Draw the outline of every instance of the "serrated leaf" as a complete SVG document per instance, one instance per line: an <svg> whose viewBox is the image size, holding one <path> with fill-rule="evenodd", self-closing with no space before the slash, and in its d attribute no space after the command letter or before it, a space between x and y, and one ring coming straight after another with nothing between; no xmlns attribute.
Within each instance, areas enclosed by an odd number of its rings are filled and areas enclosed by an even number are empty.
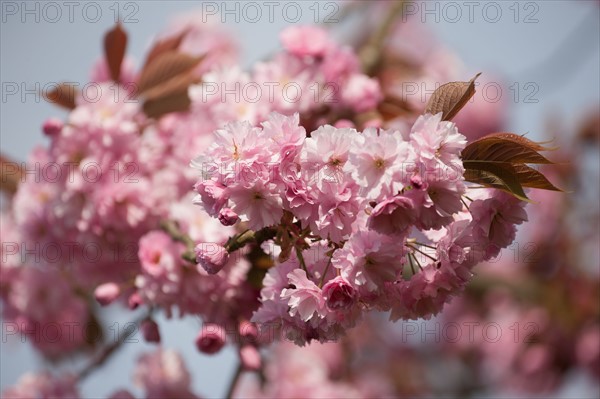
<svg viewBox="0 0 600 399"><path fill-rule="evenodd" d="M66 83L60 83L55 89L49 92L43 93L46 100L70 110L74 109L76 106L76 101L77 87L74 85Z"/></svg>
<svg viewBox="0 0 600 399"><path fill-rule="evenodd" d="M521 164L519 165L513 165L516 171L518 180L522 186L532 188L563 192L563 190L553 185L541 172L526 165Z"/></svg>
<svg viewBox="0 0 600 399"><path fill-rule="evenodd" d="M434 91L425 109L425 113L436 114L442 112L442 120L447 121L451 120L466 104L475 93L475 80L482 74L479 73L468 82L452 82L444 84Z"/></svg>
<svg viewBox="0 0 600 399"><path fill-rule="evenodd" d="M164 53L169 51L173 51L178 49L181 43L189 31L189 29L185 29L180 33L176 35L157 41L149 52L147 56L145 61L144 68L148 65L152 63L158 56Z"/></svg>
<svg viewBox="0 0 600 399"><path fill-rule="evenodd" d="M532 163L533 164L549 164L553 163L539 153L540 150L549 150L538 143L534 142L516 134L504 133L498 133L489 135L469 143L461 153L463 160L484 160L488 162Z"/></svg>
<svg viewBox="0 0 600 399"><path fill-rule="evenodd" d="M511 163L476 161L463 161L463 165L465 169L464 178L468 181L503 190L524 201L530 201L525 193L519 180L517 171Z"/></svg>
<svg viewBox="0 0 600 399"><path fill-rule="evenodd" d="M186 89L185 91L173 93L167 96L162 97L145 101L143 105L143 111L148 117L155 118L159 118L167 113L176 112L180 112L188 110L191 102Z"/></svg>
<svg viewBox="0 0 600 399"><path fill-rule="evenodd" d="M122 28L121 24L118 22L114 28L106 33L104 40L104 47L106 60L108 65L112 81L119 82L120 77L121 65L125 55L127 43L127 34Z"/></svg>
<svg viewBox="0 0 600 399"><path fill-rule="evenodd" d="M155 60L145 68L142 72L138 83L139 93L142 94L147 90L167 81L178 75L189 72L193 68L204 58L202 57L195 57L175 51L168 51L157 56Z"/></svg>

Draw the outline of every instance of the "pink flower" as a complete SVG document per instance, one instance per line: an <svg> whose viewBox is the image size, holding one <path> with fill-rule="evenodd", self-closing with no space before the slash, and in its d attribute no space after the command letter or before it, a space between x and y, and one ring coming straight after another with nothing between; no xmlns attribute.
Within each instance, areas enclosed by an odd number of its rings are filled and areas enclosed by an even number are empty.
<svg viewBox="0 0 600 399"><path fill-rule="evenodd" d="M143 354L138 360L133 379L135 384L145 390L147 398L174 398L191 399L196 397L190 390L191 378L184 362L180 355L176 351L159 349L150 353Z"/></svg>
<svg viewBox="0 0 600 399"><path fill-rule="evenodd" d="M281 196L277 189L277 185L270 183L266 183L261 180L248 187L241 184L236 184L228 189L231 205L231 209L239 215L241 221L248 222L248 227L254 230L259 230L264 227L274 225L279 223L283 214L282 201Z"/></svg>
<svg viewBox="0 0 600 399"><path fill-rule="evenodd" d="M304 270L296 269L288 274L289 284L290 288L286 288L281 291L281 299L287 300L290 316L294 316L298 314L303 321L308 321L315 316L323 318L326 315L325 302L320 289L316 284L308 279Z"/></svg>
<svg viewBox="0 0 600 399"><path fill-rule="evenodd" d="M335 242L339 242L352 232L352 223L356 220L359 209L359 199L357 195L358 187L352 181L340 184L328 183L323 184L323 192L320 192L315 202L319 204L318 213L318 218L315 220L311 220L311 227L323 238L328 238Z"/></svg>
<svg viewBox="0 0 600 399"><path fill-rule="evenodd" d="M120 294L121 290L119 286L116 283L110 282L101 285L96 288L94 292L95 299L103 306L109 305L111 303L116 299L117 299Z"/></svg>
<svg viewBox="0 0 600 399"><path fill-rule="evenodd" d="M452 122L441 121L442 113L435 115L427 114L419 117L411 129L410 139L420 160L429 168L448 168L462 173L462 163L459 157L460 153L466 144L466 140L464 136L460 134Z"/></svg>
<svg viewBox="0 0 600 399"><path fill-rule="evenodd" d="M290 26L283 31L280 36L280 39L285 49L289 52L299 57L308 56L317 57L322 56L328 51L331 46L327 31L321 28L313 26Z"/></svg>
<svg viewBox="0 0 600 399"><path fill-rule="evenodd" d="M417 216L417 212L414 208L412 200L402 195L397 195L379 203L375 207L372 211L367 222L367 227L380 233L392 235L395 234L405 234L415 221Z"/></svg>
<svg viewBox="0 0 600 399"><path fill-rule="evenodd" d="M220 210L218 217L219 221L225 226L231 226L235 224L239 220L239 216L232 210L229 208L225 208Z"/></svg>
<svg viewBox="0 0 600 399"><path fill-rule="evenodd" d="M382 235L373 231L359 231L351 236L342 248L334 252L331 264L340 270L342 275L351 284L358 287L367 292L372 292L383 289L385 283L394 281L398 279L403 268L405 252L403 246L403 240Z"/></svg>
<svg viewBox="0 0 600 399"><path fill-rule="evenodd" d="M525 202L499 190L491 190L492 197L482 200L474 200L470 206L470 210L472 217L473 235L487 250L486 259L489 259L497 255L501 249L506 247L514 241L516 234L516 225L520 224L528 220L526 211L524 210Z"/></svg>
<svg viewBox="0 0 600 399"><path fill-rule="evenodd" d="M199 351L203 353L211 355L216 353L220 351L225 344L226 340L226 334L224 329L220 325L214 324L205 324L196 339L196 345Z"/></svg>
<svg viewBox="0 0 600 399"><path fill-rule="evenodd" d="M342 88L341 96L342 100L345 104L356 112L361 113L376 108L378 104L383 98L379 84L377 80L362 74L357 73L350 76Z"/></svg>
<svg viewBox="0 0 600 399"><path fill-rule="evenodd" d="M202 243L195 246L196 260L201 267L209 274L215 274L222 270L227 263L229 258L229 254L226 248L216 243Z"/></svg>
<svg viewBox="0 0 600 399"><path fill-rule="evenodd" d="M334 311L347 309L354 305L357 298L355 289L341 276L337 276L337 277L327 282L323 287L323 297L325 298L327 307L331 310Z"/></svg>
<svg viewBox="0 0 600 399"><path fill-rule="evenodd" d="M225 205L227 201L227 198L225 194L225 186L213 180L202 180L197 182L194 186L195 191L198 192L198 196L195 197L193 201L196 204L202 205L208 214L215 217Z"/></svg>
<svg viewBox="0 0 600 399"><path fill-rule="evenodd" d="M301 159L302 167L315 174L311 182L319 187L326 183L341 183L344 179L345 174L342 170L348 159L353 140L358 133L356 130L347 128L337 129L329 125L320 127L312 133L310 138L305 140L301 155Z"/></svg>
<svg viewBox="0 0 600 399"><path fill-rule="evenodd" d="M270 114L268 119L262 123L263 129L263 134L267 136L272 142L269 151L280 156L274 160L276 161L293 160L304 143L306 136L305 128L299 125L299 114L297 113L290 117L274 112Z"/></svg>
<svg viewBox="0 0 600 399"><path fill-rule="evenodd" d="M184 251L183 244L173 241L164 231L151 231L140 239L138 254L142 267L141 272L135 279L135 284L138 290L139 297L142 302L164 306L168 312L169 307L177 301L181 292L183 273L183 261L181 257Z"/></svg>
<svg viewBox="0 0 600 399"><path fill-rule="evenodd" d="M371 200L382 200L381 195L393 195L403 188L401 176L405 164L413 161L414 157L407 142L403 141L400 131L382 130L374 128L368 128L355 137L355 141L352 146L352 150L349 156L349 161L346 165L346 169L362 188L365 197Z"/></svg>

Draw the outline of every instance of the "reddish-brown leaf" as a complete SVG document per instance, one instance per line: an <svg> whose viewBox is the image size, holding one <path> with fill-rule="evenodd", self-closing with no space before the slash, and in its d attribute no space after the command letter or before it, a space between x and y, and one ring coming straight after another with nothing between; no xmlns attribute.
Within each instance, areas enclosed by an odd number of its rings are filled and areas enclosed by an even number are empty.
<svg viewBox="0 0 600 399"><path fill-rule="evenodd" d="M528 166L523 164L513 165L516 171L518 180L523 187L535 188L540 189L555 191L563 191L555 186L539 171Z"/></svg>
<svg viewBox="0 0 600 399"><path fill-rule="evenodd" d="M49 92L43 93L44 97L47 101L51 102L70 110L74 109L76 107L76 103L77 87L74 85L66 83L60 83L55 89Z"/></svg>
<svg viewBox="0 0 600 399"><path fill-rule="evenodd" d="M178 75L165 82L155 86L145 91L144 96L145 100L155 100L159 98L168 96L174 93L186 91L191 84L200 82L200 79L190 72Z"/></svg>
<svg viewBox="0 0 600 399"><path fill-rule="evenodd" d="M143 105L143 111L148 117L155 118L159 118L163 115L173 112L180 112L188 110L191 102L187 93L187 90L179 92L173 93L167 96L145 101Z"/></svg>
<svg viewBox="0 0 600 399"><path fill-rule="evenodd" d="M465 169L464 178L468 181L503 190L524 201L529 201L519 180L517 171L511 163L505 162L466 161L462 161Z"/></svg>
<svg viewBox="0 0 600 399"><path fill-rule="evenodd" d="M527 139L525 137L509 133L496 133L484 137L469 143L461 153L462 160L484 160L488 162L532 163L535 164L551 164L551 162L537 151L548 150L540 144Z"/></svg>
<svg viewBox="0 0 600 399"><path fill-rule="evenodd" d="M169 51L173 51L178 49L181 43L189 31L189 29L185 29L180 33L176 35L157 41L147 55L146 60L144 65L144 69L155 60L157 56Z"/></svg>
<svg viewBox="0 0 600 399"><path fill-rule="evenodd" d="M108 65L112 81L119 82L120 77L121 65L125 55L127 43L127 34L122 28L121 24L118 22L114 28L106 33L104 40L104 47L106 60Z"/></svg>
<svg viewBox="0 0 600 399"><path fill-rule="evenodd" d="M482 74L479 73L468 82L452 82L444 84L435 90L426 107L425 113L436 114L442 111L442 120L447 121L451 120L466 104L475 93L475 80Z"/></svg>
<svg viewBox="0 0 600 399"><path fill-rule="evenodd" d="M187 72L199 64L203 57L195 57L175 51L167 51L157 56L155 60L143 70L138 83L139 94L143 94L147 90L167 81L176 76Z"/></svg>

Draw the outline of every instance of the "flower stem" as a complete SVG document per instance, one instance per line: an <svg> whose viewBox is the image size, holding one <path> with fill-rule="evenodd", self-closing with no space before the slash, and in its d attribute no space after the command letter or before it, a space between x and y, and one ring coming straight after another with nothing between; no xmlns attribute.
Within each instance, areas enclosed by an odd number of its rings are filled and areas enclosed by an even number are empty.
<svg viewBox="0 0 600 399"><path fill-rule="evenodd" d="M329 259L327 264L321 277L319 284L319 288L322 288L323 286L324 280L330 266L332 262L332 255Z"/></svg>
<svg viewBox="0 0 600 399"><path fill-rule="evenodd" d="M137 327L132 328L124 328L119 335L117 340L103 348L99 354L86 366L77 374L77 380L80 381L86 378L96 369L104 364L112 355L116 353L127 340L132 335L138 331ZM150 310L139 318L132 322L137 326L144 320L150 317L152 313L152 308Z"/></svg>
<svg viewBox="0 0 600 399"><path fill-rule="evenodd" d="M431 256L423 251L422 251L416 247L410 244L406 244L407 246L415 251L416 251L427 257L435 262L437 259Z"/></svg>
<svg viewBox="0 0 600 399"><path fill-rule="evenodd" d="M362 64L362 68L365 73L371 76L379 64L381 60L383 52L385 41L396 20L402 13L405 0L396 0L389 10L385 18L371 37L367 44L360 50L359 55Z"/></svg>
<svg viewBox="0 0 600 399"><path fill-rule="evenodd" d="M243 371L243 367L241 363L240 361L235 371L234 375L229 385L225 398L230 399L233 397L233 394Z"/></svg>

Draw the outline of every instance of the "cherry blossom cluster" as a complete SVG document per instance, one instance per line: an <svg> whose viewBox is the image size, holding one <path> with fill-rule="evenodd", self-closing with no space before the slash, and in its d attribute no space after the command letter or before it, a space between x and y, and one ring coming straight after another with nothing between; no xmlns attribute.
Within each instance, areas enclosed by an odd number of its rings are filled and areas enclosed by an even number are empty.
<svg viewBox="0 0 600 399"><path fill-rule="evenodd" d="M372 311L388 311L392 320L432 317L467 285L477 264L490 259L514 241L516 226L527 220L523 202L498 190L475 188L465 182L461 152L467 143L460 126L423 112L423 101L407 101L412 112L400 112L390 120L380 108L400 88L386 78L366 69L356 49L336 42L322 27L290 26L281 33L282 50L244 71L236 64L237 46L217 28L192 16L177 21L159 40L169 41L180 35L177 51L202 59L190 72L194 82L188 89L189 110L152 116L135 92L144 70L137 71L129 57L121 64L120 78L112 81L111 61L103 58L95 64L90 76L102 95L94 99L79 95L65 120L50 118L41 127L50 144L33 150L8 210L2 210L0 280L3 320L27 337L45 357L57 360L79 351L102 351L100 337L90 338L89 328L101 329L98 306L121 305L126 310L143 309L145 317L138 323L146 342L159 343L162 339L155 315L200 317L203 323L194 344L202 354L215 354L229 342L235 344L242 369L259 370L264 366L259 350L277 338L303 345L312 341L337 341ZM151 397L197 397L190 391L190 375L178 354L161 349L141 357L133 380ZM29 374L2 395L9 397L78 397L77 384L85 375ZM408 50L409 58L419 59L415 80L452 80L457 68L448 66L443 53L418 57ZM355 396L356 388L324 385L315 395ZM276 361L267 371L272 376L291 374L305 363L281 369ZM48 325L71 326L57 337L46 333ZM315 372L315 381L326 382L325 366ZM376 396L381 392L365 386L357 391ZM119 390L112 398L132 398L133 394Z"/></svg>
<svg viewBox="0 0 600 399"><path fill-rule="evenodd" d="M191 164L202 174L195 186L197 194L195 201L227 227L237 223L253 231L275 230L273 239L263 242L262 249L277 261L264 278L261 294L261 305L251 319L260 326L279 326L286 337L300 344L312 340L335 340L358 322L364 312L373 309L391 312L391 319L429 317L439 312L444 304L464 287L477 263L494 257L514 240L517 225L527 220L522 201L496 190L466 190L460 153L467 142L452 123L441 121L441 114L420 116L409 131L368 128L362 131L325 125L308 134L300 124L298 115L288 117L274 113L257 128L246 122L232 122L215 131L213 144ZM229 257L230 247L202 243L196 247L198 263L209 273L219 272Z"/></svg>

